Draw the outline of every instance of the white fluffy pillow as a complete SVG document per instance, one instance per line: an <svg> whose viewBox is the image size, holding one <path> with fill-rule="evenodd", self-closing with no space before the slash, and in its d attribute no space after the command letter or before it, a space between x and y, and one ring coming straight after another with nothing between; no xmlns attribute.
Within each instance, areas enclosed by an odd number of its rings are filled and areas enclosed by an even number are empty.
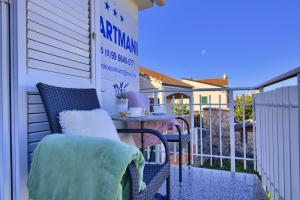
<svg viewBox="0 0 300 200"><path fill-rule="evenodd" d="M115 140L120 141L116 128L110 116L105 110L101 109L97 109L89 111L78 110L64 111L59 113L59 121L62 128L62 132L65 134L76 134L84 136L89 136L107 138Z"/></svg>

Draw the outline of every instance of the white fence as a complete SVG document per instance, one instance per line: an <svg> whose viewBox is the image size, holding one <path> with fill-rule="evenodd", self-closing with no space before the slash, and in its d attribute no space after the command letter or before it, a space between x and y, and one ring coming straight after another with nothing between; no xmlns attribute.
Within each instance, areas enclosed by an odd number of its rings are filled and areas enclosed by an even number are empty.
<svg viewBox="0 0 300 200"><path fill-rule="evenodd" d="M251 119L246 119L246 108L253 107L252 103L245 102L245 93L249 93L249 90L241 91L240 89L226 88L218 88L214 89L208 88L197 89L184 91L177 90L159 91L144 91L149 97L153 99L152 105L165 105L168 112L179 115L187 120L190 124L191 128L192 164L199 167L205 166L210 167L218 167L236 172L236 163L240 161L241 168L248 171L250 162L255 167L255 156L254 145L255 125ZM173 161L177 163L178 148L175 144L170 146L170 151L173 155ZM242 116L239 123L235 122L234 112L239 106ZM238 93L241 100L236 106L234 100L234 92ZM212 92L213 95L208 94L206 97L206 102L201 101L203 96L199 93L204 92ZM248 131L246 125L252 129L251 132ZM183 95L190 92L191 96ZM247 97L254 98L251 94ZM183 161L187 161L185 155ZM183 150L184 156L187 151ZM158 159L160 154L156 154ZM183 123L181 127L185 128Z"/></svg>
<svg viewBox="0 0 300 200"><path fill-rule="evenodd" d="M281 199L292 200L300 200L300 190L299 158L300 148L299 144L298 105L297 86L286 87L267 92L261 92L255 96L256 119L257 125L256 139L257 147L257 169L262 178L262 182L264 187L271 192L272 196L277 200Z"/></svg>

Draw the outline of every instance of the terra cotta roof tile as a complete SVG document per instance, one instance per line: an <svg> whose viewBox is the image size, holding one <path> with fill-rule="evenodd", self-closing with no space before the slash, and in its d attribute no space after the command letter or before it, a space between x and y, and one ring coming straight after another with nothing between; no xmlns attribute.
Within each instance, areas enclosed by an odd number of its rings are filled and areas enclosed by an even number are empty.
<svg viewBox="0 0 300 200"><path fill-rule="evenodd" d="M168 84L170 85L184 87L188 88L192 88L194 86L192 86L174 78L168 76L152 70L145 67L140 67L139 70L140 74L145 74L152 78L156 79L160 81L164 84Z"/></svg>

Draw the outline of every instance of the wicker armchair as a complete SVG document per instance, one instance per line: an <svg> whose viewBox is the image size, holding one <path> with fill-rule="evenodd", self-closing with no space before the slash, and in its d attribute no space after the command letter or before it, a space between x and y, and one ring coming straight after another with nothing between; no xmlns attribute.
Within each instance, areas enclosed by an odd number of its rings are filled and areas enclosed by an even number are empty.
<svg viewBox="0 0 300 200"><path fill-rule="evenodd" d="M52 133L62 133L61 128L59 123L58 116L59 112L66 110L90 110L100 108L100 105L98 99L97 94L95 89L86 89L64 88L47 85L42 83L38 83L37 87L40 93L47 115L50 127ZM166 159L164 163L160 164L146 164L144 170L144 181L147 185L146 189L140 192L138 190L138 180L137 171L135 166L132 162L127 169L130 177L131 187L131 200L141 200L164 199L170 199L170 165L169 158L166 156ZM165 148L167 154L168 156L168 146L166 141L159 132L153 130L147 129L118 129L118 133L130 133L134 134L147 133L152 134L159 138L162 142ZM166 197L162 197L158 192L160 188L165 181L166 183L166 189L167 193Z"/></svg>

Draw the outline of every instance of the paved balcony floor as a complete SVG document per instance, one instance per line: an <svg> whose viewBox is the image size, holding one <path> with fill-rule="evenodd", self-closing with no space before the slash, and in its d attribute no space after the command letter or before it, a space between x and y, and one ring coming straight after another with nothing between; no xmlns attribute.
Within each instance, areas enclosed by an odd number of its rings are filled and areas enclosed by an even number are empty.
<svg viewBox="0 0 300 200"><path fill-rule="evenodd" d="M257 176L256 175L240 173L233 173L226 171L205 169L201 168L192 168L184 167L183 176L183 182L181 188L178 179L178 166L172 166L171 171L172 178L171 183L171 200L196 200L200 199L207 200L266 200L268 199ZM165 195L165 184L161 189L160 193Z"/></svg>

